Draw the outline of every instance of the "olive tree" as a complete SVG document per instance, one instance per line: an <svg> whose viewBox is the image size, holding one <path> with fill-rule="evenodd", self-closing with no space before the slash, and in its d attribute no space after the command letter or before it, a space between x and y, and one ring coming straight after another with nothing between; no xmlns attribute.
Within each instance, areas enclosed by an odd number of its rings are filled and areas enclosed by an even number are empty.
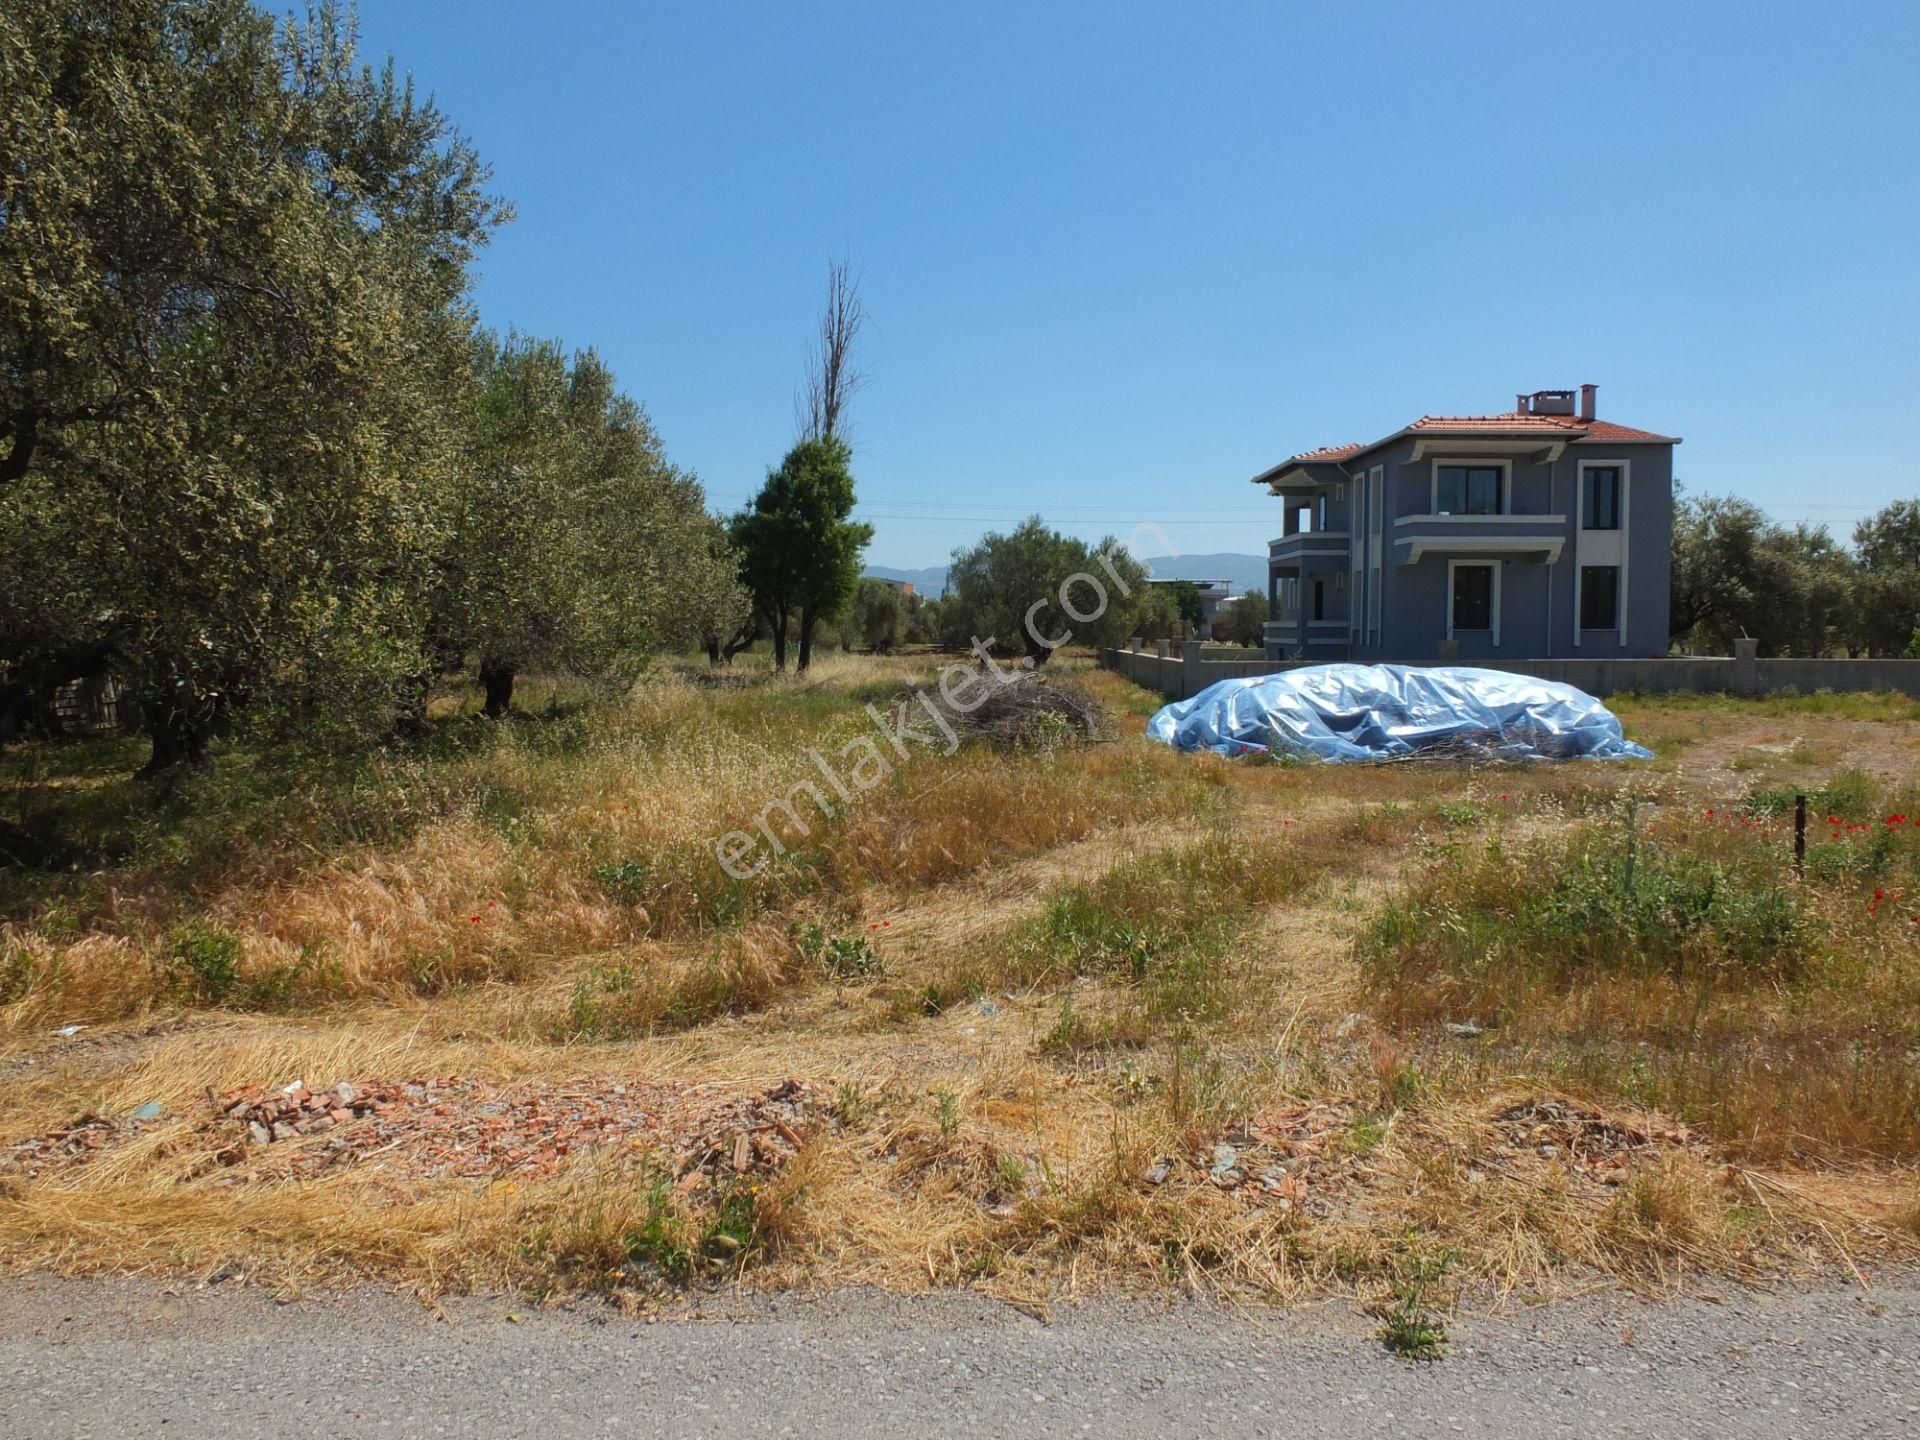
<svg viewBox="0 0 1920 1440"><path fill-rule="evenodd" d="M704 645L710 635L737 622L744 605L733 555L708 513L699 481L672 466L643 408L617 389L613 375L591 349L568 357L557 342L514 336L500 344L485 338L477 348L475 398L469 428L469 460L457 485L452 538L442 560L441 603L432 634L444 657L474 657L489 716L506 715L518 673L533 668L604 680L628 679L648 653Z"/></svg>
<svg viewBox="0 0 1920 1440"><path fill-rule="evenodd" d="M1064 643L1105 646L1133 633L1133 625L1153 604L1144 567L1111 536L1094 546L1052 530L1036 514L1010 533L990 533L974 545L954 551L940 615L943 638L953 647L984 646L998 653L1022 653L1031 665L1040 666Z"/></svg>
<svg viewBox="0 0 1920 1440"><path fill-rule="evenodd" d="M487 171L465 138L406 82L358 63L352 17L328 5L280 26L242 0L16 0L0 9L0 543L0 634L23 641L8 668L109 649L140 692L153 742L150 772L203 759L215 724L243 713L316 731L384 721L421 662L420 646L446 532L443 490L458 471L457 399L467 387L468 260L508 212L486 193Z"/></svg>
<svg viewBox="0 0 1920 1440"><path fill-rule="evenodd" d="M1266 623L1269 618L1269 600L1266 592L1256 588L1252 588L1223 607L1226 636L1234 643L1244 647L1257 647L1263 643Z"/></svg>

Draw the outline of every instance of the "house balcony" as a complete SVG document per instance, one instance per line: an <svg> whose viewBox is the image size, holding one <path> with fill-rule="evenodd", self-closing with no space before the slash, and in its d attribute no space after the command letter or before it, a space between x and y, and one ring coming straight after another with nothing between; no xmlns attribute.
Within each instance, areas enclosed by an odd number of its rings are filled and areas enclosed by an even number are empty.
<svg viewBox="0 0 1920 1440"><path fill-rule="evenodd" d="M1569 533L1565 515L1479 514L1466 515L1420 514L1396 517L1392 527L1392 541L1400 564L1414 564L1429 556L1502 556L1551 564L1559 559Z"/></svg>
<svg viewBox="0 0 1920 1440"><path fill-rule="evenodd" d="M1305 558L1336 559L1341 562L1341 567L1329 567L1323 564L1315 568L1343 568L1349 549L1349 537L1345 531L1304 531L1272 540L1268 543L1270 568L1297 567Z"/></svg>
<svg viewBox="0 0 1920 1440"><path fill-rule="evenodd" d="M1343 620L1308 621L1298 616L1285 616L1265 623L1263 639L1268 646L1278 646L1285 650L1300 650L1307 646L1323 647L1346 644L1349 638L1347 621Z"/></svg>

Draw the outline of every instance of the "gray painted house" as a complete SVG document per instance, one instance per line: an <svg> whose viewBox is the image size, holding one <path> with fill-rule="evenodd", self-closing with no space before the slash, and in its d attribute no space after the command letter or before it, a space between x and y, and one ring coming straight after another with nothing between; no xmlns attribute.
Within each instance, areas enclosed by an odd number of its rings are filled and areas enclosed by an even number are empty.
<svg viewBox="0 0 1920 1440"><path fill-rule="evenodd" d="M1544 391L1518 396L1514 411L1486 416L1424 417L1381 440L1300 453L1253 478L1283 501L1283 534L1269 545L1268 659L1434 662L1455 654L1461 663L1496 663L1503 659L1650 657L1667 654L1673 448L1680 439L1595 418L1595 385L1578 391Z"/></svg>

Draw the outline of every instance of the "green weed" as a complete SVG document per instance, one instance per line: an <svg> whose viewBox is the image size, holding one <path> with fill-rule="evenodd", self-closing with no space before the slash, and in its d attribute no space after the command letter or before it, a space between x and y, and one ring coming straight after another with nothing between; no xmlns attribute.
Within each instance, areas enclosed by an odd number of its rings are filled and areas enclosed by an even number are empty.
<svg viewBox="0 0 1920 1440"><path fill-rule="evenodd" d="M692 1275L696 1253L686 1240L687 1222L676 1206L672 1178L666 1172L655 1170L645 1184L645 1210L639 1221L621 1237L621 1245L630 1264L651 1268L661 1278L673 1284L684 1284Z"/></svg>
<svg viewBox="0 0 1920 1440"><path fill-rule="evenodd" d="M883 961L866 936L830 936L817 924L810 924L796 933L796 944L807 961L820 967L832 978L844 981L876 978L886 973Z"/></svg>
<svg viewBox="0 0 1920 1440"><path fill-rule="evenodd" d="M1411 1361L1432 1362L1442 1357L1448 1336L1445 1320L1431 1302L1454 1259L1452 1252L1423 1249L1410 1234L1393 1262L1395 1277L1392 1298L1384 1313L1380 1337L1389 1351Z"/></svg>

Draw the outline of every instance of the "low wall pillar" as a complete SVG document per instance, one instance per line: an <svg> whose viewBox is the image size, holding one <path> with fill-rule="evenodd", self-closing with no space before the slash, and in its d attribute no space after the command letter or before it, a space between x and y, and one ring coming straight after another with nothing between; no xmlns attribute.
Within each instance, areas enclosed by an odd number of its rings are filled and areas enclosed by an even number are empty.
<svg viewBox="0 0 1920 1440"><path fill-rule="evenodd" d="M1182 667L1181 678L1181 699L1190 698L1206 686L1201 674L1202 642L1197 638L1189 638L1183 644L1181 654Z"/></svg>
<svg viewBox="0 0 1920 1440"><path fill-rule="evenodd" d="M1758 696L1761 692L1761 688L1757 661L1757 640L1750 638L1738 638L1733 641L1734 655L1732 689L1735 694L1742 696Z"/></svg>

